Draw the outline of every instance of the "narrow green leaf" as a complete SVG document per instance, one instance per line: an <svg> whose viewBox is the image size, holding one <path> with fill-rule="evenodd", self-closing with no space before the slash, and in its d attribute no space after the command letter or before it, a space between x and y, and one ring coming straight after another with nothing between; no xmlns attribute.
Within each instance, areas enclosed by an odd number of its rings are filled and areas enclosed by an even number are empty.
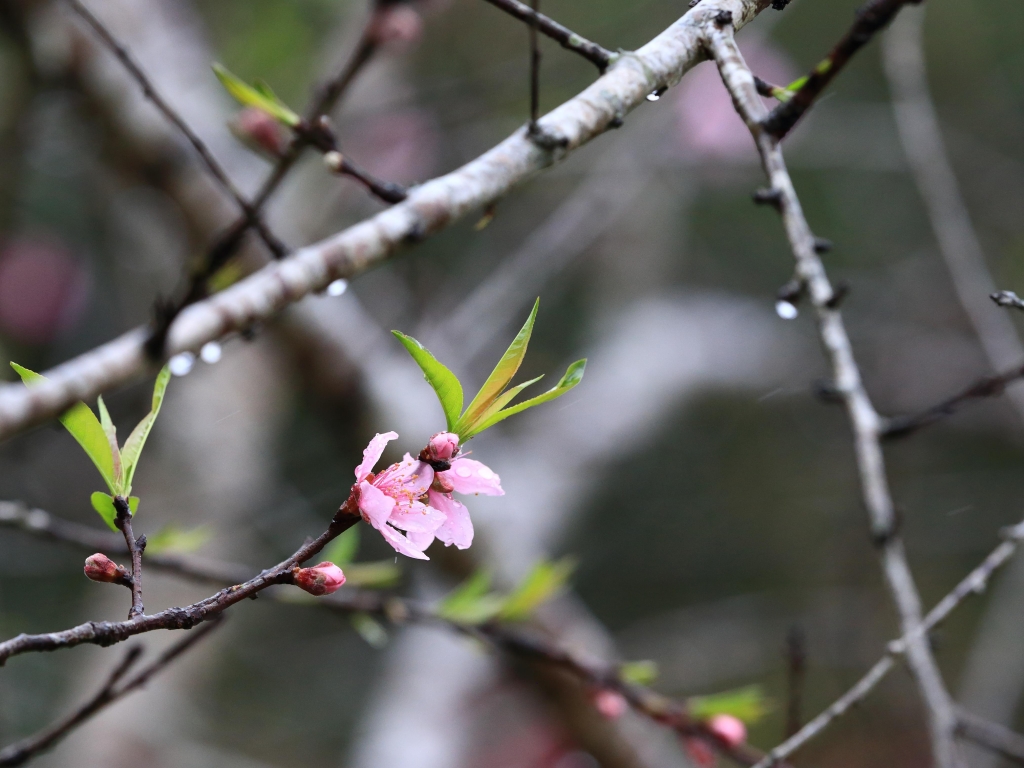
<svg viewBox="0 0 1024 768"><path fill-rule="evenodd" d="M102 426L90 408L80 401L61 415L59 420L82 447L99 471L112 494L117 492L115 481L114 463L108 438ZM46 380L43 376L12 362L11 366L19 375L28 387Z"/></svg>
<svg viewBox="0 0 1024 768"><path fill-rule="evenodd" d="M438 615L450 619L450 613L458 611L461 607L478 599L489 591L491 583L491 575L487 570L478 569L461 584L444 598L438 606L437 611Z"/></svg>
<svg viewBox="0 0 1024 768"><path fill-rule="evenodd" d="M399 339L422 370L426 380L434 390L445 413L448 429L452 431L461 414L464 396L461 384L456 376L442 364L417 340L398 331L391 331Z"/></svg>
<svg viewBox="0 0 1024 768"><path fill-rule="evenodd" d="M115 525L116 511L113 502L113 497L103 492L94 492L90 498L93 507L112 530L119 531Z"/></svg>
<svg viewBox="0 0 1024 768"><path fill-rule="evenodd" d="M755 685L711 695L691 698L687 703L691 715L698 719L705 720L719 714L726 714L734 716L748 724L755 723L771 710L770 702L759 687Z"/></svg>
<svg viewBox="0 0 1024 768"><path fill-rule="evenodd" d="M132 513L133 517L136 515L140 502L139 497L132 496L128 498L130 512Z"/></svg>
<svg viewBox="0 0 1024 768"><path fill-rule="evenodd" d="M97 402L101 425L108 442L112 459L114 493L124 495L125 491L123 480L122 458L117 439L116 428L111 419L102 397L98 396Z"/></svg>
<svg viewBox="0 0 1024 768"><path fill-rule="evenodd" d="M470 404L452 431L467 439L470 435L463 433L472 431L474 425L506 388L518 370L526 353L539 307L538 297L525 324ZM479 433L477 429L473 434Z"/></svg>
<svg viewBox="0 0 1024 768"><path fill-rule="evenodd" d="M338 566L343 568L352 562L358 550L360 539L360 526L353 526L333 540L322 553L323 559L331 562ZM346 571L346 575L350 580L350 575Z"/></svg>
<svg viewBox="0 0 1024 768"><path fill-rule="evenodd" d="M386 589L397 585L402 576L402 568L391 560L353 564L345 566L346 585L370 589Z"/></svg>
<svg viewBox="0 0 1024 768"><path fill-rule="evenodd" d="M301 117L284 104L267 87L265 91L261 88L250 86L218 63L213 63L214 72L225 88L237 101L244 105L258 108L288 126L295 127L301 122Z"/></svg>
<svg viewBox="0 0 1024 768"><path fill-rule="evenodd" d="M352 615L350 620L353 627L362 638L373 648L380 649L384 647L388 641L388 634L386 630L378 621L368 614L364 613L356 613Z"/></svg>
<svg viewBox="0 0 1024 768"><path fill-rule="evenodd" d="M176 525L167 525L154 533L147 536L146 552L150 554L156 554L168 552L189 553L198 549L209 540L212 534L212 530L209 526L203 525L190 529L186 529Z"/></svg>
<svg viewBox="0 0 1024 768"><path fill-rule="evenodd" d="M619 675L622 680L638 685L648 686L655 682L658 676L658 666L656 662L648 660L626 662L620 665L619 670Z"/></svg>
<svg viewBox="0 0 1024 768"><path fill-rule="evenodd" d="M565 584L576 567L575 561L571 558L564 558L556 562L541 561L533 568L520 585L508 598L498 616L505 620L513 621L526 619L541 605L553 597Z"/></svg>
<svg viewBox="0 0 1024 768"><path fill-rule="evenodd" d="M164 366L158 374L155 382L152 400L151 410L135 427L125 442L122 454L124 469L124 493L130 493L135 472L144 446L161 408L166 390L171 377L169 366Z"/></svg>
<svg viewBox="0 0 1024 768"><path fill-rule="evenodd" d="M462 435L463 439L469 439L497 423L509 417L541 404L551 401L570 391L582 381L585 370L586 359L582 359L569 366L566 373L554 388L545 393L487 416L474 425L466 434Z"/></svg>
<svg viewBox="0 0 1024 768"><path fill-rule="evenodd" d="M533 379L518 385L500 395L494 402L489 409L482 414L479 421L483 421L499 411L525 389L540 381L545 376L541 375Z"/></svg>

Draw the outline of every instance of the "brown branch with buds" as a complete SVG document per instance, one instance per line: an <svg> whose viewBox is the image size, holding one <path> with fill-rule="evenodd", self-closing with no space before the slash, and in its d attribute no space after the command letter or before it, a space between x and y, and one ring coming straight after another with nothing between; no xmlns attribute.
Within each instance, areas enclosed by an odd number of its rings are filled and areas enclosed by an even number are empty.
<svg viewBox="0 0 1024 768"><path fill-rule="evenodd" d="M53 747L71 733L105 708L140 688L205 637L221 623L217 620L208 623L192 631L122 684L122 681L142 655L142 648L136 647L130 648L122 660L114 669L98 692L71 714L39 732L0 750L0 766L20 766L39 754Z"/></svg>
<svg viewBox="0 0 1024 768"><path fill-rule="evenodd" d="M129 507L128 501L121 496L115 496L113 502L116 512L115 525L122 532L131 561L131 567L130 586L132 594L132 603L129 613L129 620L144 615L144 607L142 597L142 556L146 543L146 539L144 535L136 539L133 532L131 523L132 513Z"/></svg>

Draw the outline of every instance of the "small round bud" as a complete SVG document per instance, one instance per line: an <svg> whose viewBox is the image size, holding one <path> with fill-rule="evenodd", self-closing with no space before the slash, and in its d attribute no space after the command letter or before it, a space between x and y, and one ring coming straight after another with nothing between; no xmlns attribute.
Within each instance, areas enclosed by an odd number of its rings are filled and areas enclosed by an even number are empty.
<svg viewBox="0 0 1024 768"><path fill-rule="evenodd" d="M599 689L592 697L593 702L595 707L602 716L610 720L615 720L619 718L626 712L627 706L627 701L621 694L615 691L607 689Z"/></svg>
<svg viewBox="0 0 1024 768"><path fill-rule="evenodd" d="M382 7L377 11L371 31L374 41L382 45L392 44L400 48L416 42L421 38L423 30L423 19L419 12L408 3L391 3Z"/></svg>
<svg viewBox="0 0 1024 768"><path fill-rule="evenodd" d="M114 583L122 581L128 576L124 568L115 563L102 553L96 553L85 559L84 574L91 580L104 583Z"/></svg>
<svg viewBox="0 0 1024 768"><path fill-rule="evenodd" d="M340 173L344 165L344 158L341 152L335 151L328 151L323 156L323 162L327 168L336 173Z"/></svg>
<svg viewBox="0 0 1024 768"><path fill-rule="evenodd" d="M238 113L233 120L229 122L229 129L241 142L251 149L274 159L281 157L286 149L288 140L282 125L274 118L262 110L250 106Z"/></svg>
<svg viewBox="0 0 1024 768"><path fill-rule="evenodd" d="M429 461L449 461L459 452L459 436L450 432L440 432L431 437L427 446L427 453Z"/></svg>
<svg viewBox="0 0 1024 768"><path fill-rule="evenodd" d="M293 580L295 585L312 595L319 596L330 594L338 590L345 583L346 578L341 568L328 561L324 561L311 568L294 568L293 573Z"/></svg>
<svg viewBox="0 0 1024 768"><path fill-rule="evenodd" d="M716 761L715 754L710 745L703 738L689 737L684 737L683 741L687 754L692 762L700 768L714 768Z"/></svg>
<svg viewBox="0 0 1024 768"><path fill-rule="evenodd" d="M744 723L734 716L726 714L720 714L713 717L708 723L709 730L724 743L730 747L736 747L746 742L747 732Z"/></svg>

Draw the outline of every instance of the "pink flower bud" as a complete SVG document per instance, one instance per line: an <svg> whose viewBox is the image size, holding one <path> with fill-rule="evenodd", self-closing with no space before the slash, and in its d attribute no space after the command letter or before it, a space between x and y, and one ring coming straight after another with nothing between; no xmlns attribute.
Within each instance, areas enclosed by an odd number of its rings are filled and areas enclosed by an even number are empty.
<svg viewBox="0 0 1024 768"><path fill-rule="evenodd" d="M708 724L709 730L724 743L730 747L736 747L745 742L747 737L747 732L744 723L734 716L726 714L720 714L712 717Z"/></svg>
<svg viewBox="0 0 1024 768"><path fill-rule="evenodd" d="M427 447L428 460L433 461L448 461L459 452L459 439L458 435L448 432L440 432L431 437Z"/></svg>
<svg viewBox="0 0 1024 768"><path fill-rule="evenodd" d="M621 717L625 712L627 708L627 701L621 694L615 691L607 689L600 689L592 696L593 702L595 707L602 716L610 720L615 720Z"/></svg>
<svg viewBox="0 0 1024 768"><path fill-rule="evenodd" d="M312 595L319 596L330 594L338 590L345 583L346 578L341 568L328 561L324 561L311 568L293 568L293 578L294 584Z"/></svg>
<svg viewBox="0 0 1024 768"><path fill-rule="evenodd" d="M250 107L240 111L229 124L229 128L236 138L248 147L258 153L266 155L272 158L279 158L285 151L288 140L284 130L277 120L265 112L255 107Z"/></svg>
<svg viewBox="0 0 1024 768"><path fill-rule="evenodd" d="M683 741L686 751L692 762L701 768L712 768L716 762L715 754L707 742L701 738L691 737L684 737Z"/></svg>
<svg viewBox="0 0 1024 768"><path fill-rule="evenodd" d="M409 4L402 1L381 6L376 12L376 16L371 33L376 42L383 45L394 44L399 47L404 47L419 40L422 35L423 21L420 13Z"/></svg>
<svg viewBox="0 0 1024 768"><path fill-rule="evenodd" d="M121 581L127 577L127 573L124 568L115 563L102 553L96 553L86 559L83 573L91 580L106 583L113 583Z"/></svg>

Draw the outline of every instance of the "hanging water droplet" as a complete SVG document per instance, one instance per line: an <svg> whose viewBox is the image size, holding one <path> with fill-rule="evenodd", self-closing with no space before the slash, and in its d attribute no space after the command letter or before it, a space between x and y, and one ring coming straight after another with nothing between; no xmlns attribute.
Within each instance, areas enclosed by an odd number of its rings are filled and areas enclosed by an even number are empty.
<svg viewBox="0 0 1024 768"><path fill-rule="evenodd" d="M660 99L661 95L659 91L655 91L647 95L646 99L650 102L656 102Z"/></svg>
<svg viewBox="0 0 1024 768"><path fill-rule="evenodd" d="M348 286L348 281L344 279L337 279L329 284L327 288L327 292L329 296L335 297L343 295L346 291Z"/></svg>
<svg viewBox="0 0 1024 768"><path fill-rule="evenodd" d="M214 364L220 361L222 357L222 348L220 344L214 340L203 345L200 351L200 357L206 364Z"/></svg>
<svg viewBox="0 0 1024 768"><path fill-rule="evenodd" d="M169 359L168 366L172 375L181 377L186 375L192 370L195 360L195 356L191 351L186 351L175 355Z"/></svg>
<svg viewBox="0 0 1024 768"><path fill-rule="evenodd" d="M798 316L799 312L796 306L792 303L784 300L781 300L776 303L775 308L777 315L784 320L790 320L794 319Z"/></svg>

